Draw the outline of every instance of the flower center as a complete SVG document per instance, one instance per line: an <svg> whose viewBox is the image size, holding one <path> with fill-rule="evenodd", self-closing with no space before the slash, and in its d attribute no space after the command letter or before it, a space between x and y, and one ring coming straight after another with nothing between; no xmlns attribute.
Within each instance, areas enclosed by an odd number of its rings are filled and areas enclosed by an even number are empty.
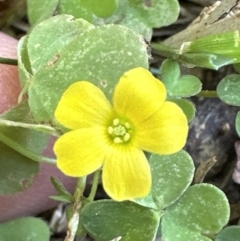
<svg viewBox="0 0 240 241"><path fill-rule="evenodd" d="M121 143L127 142L130 140L131 136L129 132L131 132L131 126L129 122L120 121L118 118L115 118L112 123L113 124L108 127L108 133L112 138L114 143L118 144Z"/></svg>

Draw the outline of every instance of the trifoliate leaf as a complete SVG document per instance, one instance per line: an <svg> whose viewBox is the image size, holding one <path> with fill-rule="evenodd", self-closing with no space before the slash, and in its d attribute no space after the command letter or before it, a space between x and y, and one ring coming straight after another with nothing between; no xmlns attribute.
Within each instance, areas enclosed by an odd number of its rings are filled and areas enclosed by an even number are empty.
<svg viewBox="0 0 240 241"><path fill-rule="evenodd" d="M82 222L83 225L92 237L93 237L100 241L108 241L121 236L121 241L131 241L135 240L142 241L151 241L155 238L158 226L159 221L159 217L158 213L152 210L129 201L121 202L117 202L110 200L104 200L100 201L96 201L86 205L81 212Z"/></svg>
<svg viewBox="0 0 240 241"><path fill-rule="evenodd" d="M229 219L230 213L230 208L227 199L225 195L221 190L214 186L210 184L197 184L190 187L174 204L167 208L163 216L162 223L162 231L163 239L167 241L197 241L212 241L208 236L219 232L227 223Z"/></svg>
<svg viewBox="0 0 240 241"><path fill-rule="evenodd" d="M240 90L240 75L236 74L232 74L227 76L221 80L217 87L217 93L220 99L224 102L230 105L236 106L240 106L240 94L239 96Z"/></svg>

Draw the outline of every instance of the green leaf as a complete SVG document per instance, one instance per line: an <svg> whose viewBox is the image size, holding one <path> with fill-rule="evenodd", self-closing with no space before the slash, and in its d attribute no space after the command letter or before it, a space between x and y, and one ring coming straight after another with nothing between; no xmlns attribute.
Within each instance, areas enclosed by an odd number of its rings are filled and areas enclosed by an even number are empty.
<svg viewBox="0 0 240 241"><path fill-rule="evenodd" d="M23 101L16 106L7 111L2 114L0 114L0 119L5 120L17 121L21 121L25 120L28 115L30 111L29 105L27 100L26 100L24 101Z"/></svg>
<svg viewBox="0 0 240 241"><path fill-rule="evenodd" d="M96 16L103 18L106 18L111 16L117 9L118 5L118 1L116 0L101 0L101 2L98 1L100 0L83 0L81 1L86 3L84 4L87 4L89 10L93 12Z"/></svg>
<svg viewBox="0 0 240 241"><path fill-rule="evenodd" d="M34 181L34 177L39 173L39 164L29 159L15 151L1 142L0 143L0 195L7 195L22 191L26 189L32 185Z"/></svg>
<svg viewBox="0 0 240 241"><path fill-rule="evenodd" d="M159 54L167 58L171 59L171 58L175 59L179 58L179 56L180 54L178 49L164 44L165 43L159 42L161 43L156 43L152 42L151 45L152 49L158 53Z"/></svg>
<svg viewBox="0 0 240 241"><path fill-rule="evenodd" d="M221 80L217 87L217 93L220 99L224 102L230 105L239 106L240 106L240 75L236 74L232 74L227 76Z"/></svg>
<svg viewBox="0 0 240 241"><path fill-rule="evenodd" d="M240 241L240 226L236 226L232 225L234 226L229 226L225 228L219 232L214 240L215 241Z"/></svg>
<svg viewBox="0 0 240 241"><path fill-rule="evenodd" d="M189 97L195 95L201 91L202 85L201 81L195 76L191 75L184 75L179 78L178 82L174 83L172 83L170 91L169 91L171 96L184 97Z"/></svg>
<svg viewBox="0 0 240 241"><path fill-rule="evenodd" d="M65 90L73 83L80 80L86 80L90 81L101 89L108 97L112 96L113 90L123 73L133 68L138 67L148 68L148 56L145 45L140 36L125 27L117 25L106 25L91 29L82 34L77 37L57 53L59 57L55 63L40 70L33 77L29 90L29 103L34 116L37 121L50 121L53 117L57 104Z"/></svg>
<svg viewBox="0 0 240 241"><path fill-rule="evenodd" d="M151 45L152 49L161 55L168 58L172 58L186 66L190 68L197 66L213 69L217 70L221 67L235 62L235 58L228 57L213 53L197 52L187 52L183 54L181 54L179 49L175 48L173 48L162 43L151 43Z"/></svg>
<svg viewBox="0 0 240 241"><path fill-rule="evenodd" d="M196 110L195 106L191 101L184 99L175 99L169 98L170 101L175 103L182 109L188 120L188 122L191 122L195 116L196 112Z"/></svg>
<svg viewBox="0 0 240 241"><path fill-rule="evenodd" d="M178 1L174 0L163 1L161 0L150 1L134 0L119 0L119 6L117 11L114 15L108 22L120 24L124 25L137 32L146 37L146 39L150 40L152 35L152 28L157 27L167 26L176 21L179 13L180 9Z"/></svg>
<svg viewBox="0 0 240 241"><path fill-rule="evenodd" d="M185 66L190 67L198 66L213 69L218 69L223 66L234 63L240 62L240 58L239 43L240 45L239 32L237 31L232 31L232 32L210 35L198 38L190 42L185 42L178 48L172 48L162 43L153 43L151 47L162 55L176 60L182 62Z"/></svg>
<svg viewBox="0 0 240 241"><path fill-rule="evenodd" d="M199 52L201 53L193 52L187 52L180 56L179 56L178 60L182 62L183 65L190 68L197 66L201 67L206 68L217 70L222 67L233 63L235 62L235 58L230 58L232 57L225 56L218 54L213 53L209 53Z"/></svg>
<svg viewBox="0 0 240 241"><path fill-rule="evenodd" d="M192 75L184 75L180 78L180 68L177 62L173 60L168 59L163 62L163 63L161 67L161 73L162 79L167 89L168 94L169 96L182 97L189 97L194 95L200 92L201 90L202 84L200 80L196 77Z"/></svg>
<svg viewBox="0 0 240 241"><path fill-rule="evenodd" d="M32 74L32 70L29 58L27 47L28 36L26 35L19 40L18 45L18 67L20 79L22 86L28 86L29 79L31 78Z"/></svg>
<svg viewBox="0 0 240 241"><path fill-rule="evenodd" d="M239 73L240 73L240 63L235 63L237 64L233 64L234 69Z"/></svg>
<svg viewBox="0 0 240 241"><path fill-rule="evenodd" d="M149 162L151 167L153 183L152 186L152 196L159 210L161 210L172 204L174 202L180 197L191 183L193 178L195 167L194 169L194 164L192 159L186 151L183 150L173 155L160 155L154 154L150 157Z"/></svg>
<svg viewBox="0 0 240 241"><path fill-rule="evenodd" d="M180 69L179 65L176 61L169 59L167 59L162 63L161 68L161 73L162 81L165 83L166 87L171 86L172 82L176 83L180 77L181 72Z"/></svg>
<svg viewBox="0 0 240 241"><path fill-rule="evenodd" d="M131 17L134 13L145 22L150 26L153 28L165 26L167 26L176 21L180 10L178 1L174 0L163 1L161 0L150 1L134 0L129 0L129 4L130 8L129 10L131 13L128 18L134 20L134 17Z"/></svg>
<svg viewBox="0 0 240 241"><path fill-rule="evenodd" d="M31 25L35 25L48 18L52 16L57 9L58 5L60 0L54 0L48 1L44 0L40 1L32 0L27 0L28 18Z"/></svg>
<svg viewBox="0 0 240 241"><path fill-rule="evenodd" d="M82 19L74 19L73 16L67 15L58 15L42 22L35 27L34 27L29 36L27 44L29 57L32 68L34 74L42 68L49 69L61 58L60 51L67 45L72 41L80 36L85 32L90 29L94 28L94 26ZM64 65L68 65L67 61ZM78 49L74 50L77 51Z"/></svg>
<svg viewBox="0 0 240 241"><path fill-rule="evenodd" d="M55 177L51 176L51 181L58 193L58 195L51 196L49 197L55 200L61 201L69 203L73 202L73 197L66 189L63 185L60 180Z"/></svg>
<svg viewBox="0 0 240 241"><path fill-rule="evenodd" d="M135 240L142 241L151 241L155 238L158 226L159 220L159 216L156 212L152 210L128 201L124 202L117 202L110 200L104 200L100 201L97 201L86 205L81 212L82 222L84 226L91 236L96 239L100 241L108 241L114 238L118 237L122 237L120 241L131 241Z"/></svg>
<svg viewBox="0 0 240 241"><path fill-rule="evenodd" d="M43 220L32 217L25 217L20 219L19 219L5 223L0 224L0 240L3 241L28 241L26 240L33 241L49 241L50 239L50 231L48 226Z"/></svg>
<svg viewBox="0 0 240 241"><path fill-rule="evenodd" d="M212 235L219 232L227 223L229 219L230 213L230 208L227 199L225 195L221 190L214 186L210 184L196 184L198 185L191 186L174 204L167 208L163 216L162 223L162 236L164 240L169 241L197 241L211 241L211 239L205 236Z"/></svg>
<svg viewBox="0 0 240 241"><path fill-rule="evenodd" d="M198 38L197 38L191 42L184 44L182 49L182 53L188 52L192 52L194 53L198 52L209 53L213 53L217 54L231 58L235 58L236 60L234 61L239 62L240 60L240 56L239 58L240 52L240 44L239 31L237 30L225 33L210 35Z"/></svg>
<svg viewBox="0 0 240 241"><path fill-rule="evenodd" d="M237 134L240 136L240 112L238 112L236 118L235 122Z"/></svg>
<svg viewBox="0 0 240 241"><path fill-rule="evenodd" d="M161 210L172 204L174 202L183 194L192 181L195 169L193 161L189 154L184 150L172 155L161 155L153 154L149 159L149 163L151 167L152 175L152 180L153 180L151 193L147 197L143 198L136 199L135 202L143 206L155 209Z"/></svg>
<svg viewBox="0 0 240 241"><path fill-rule="evenodd" d="M8 126L1 126L0 124L0 140L2 139L2 135L9 138L13 141L27 150L31 151L32 152L41 154L45 149L46 148L48 143L49 143L50 135L42 132L30 129L20 127Z"/></svg>
<svg viewBox="0 0 240 241"><path fill-rule="evenodd" d="M118 1L116 0L101 0L101 2L97 0L70 0L72 1L66 0L61 0L59 5L58 10L60 14L70 14L72 15L76 18L81 18L86 20L89 22L97 24L97 23L102 20L98 18L107 18L114 14L114 13L117 9L118 5Z"/></svg>
<svg viewBox="0 0 240 241"><path fill-rule="evenodd" d="M58 13L61 14L68 14L72 15L76 18L81 18L91 23L93 23L94 17L93 11L90 9L89 10L88 2L85 0L70 0L72 1L66 0L61 0L58 9Z"/></svg>
<svg viewBox="0 0 240 241"><path fill-rule="evenodd" d="M63 195L59 194L60 195L52 195L48 197L50 198L57 201L62 202L68 203L72 203L73 199L72 195L71 197L67 195Z"/></svg>

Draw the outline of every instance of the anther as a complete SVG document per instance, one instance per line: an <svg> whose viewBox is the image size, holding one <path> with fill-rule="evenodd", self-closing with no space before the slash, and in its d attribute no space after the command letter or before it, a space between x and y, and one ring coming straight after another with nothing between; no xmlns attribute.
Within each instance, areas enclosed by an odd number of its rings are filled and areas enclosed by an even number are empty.
<svg viewBox="0 0 240 241"><path fill-rule="evenodd" d="M114 130L115 129L111 126L108 127L108 132L109 134L113 134Z"/></svg>
<svg viewBox="0 0 240 241"><path fill-rule="evenodd" d="M130 129L131 125L130 126L129 122L127 122L124 124L127 129Z"/></svg>
<svg viewBox="0 0 240 241"><path fill-rule="evenodd" d="M123 142L121 138L119 137L115 137L113 141L114 141L114 143L118 144Z"/></svg>
<svg viewBox="0 0 240 241"><path fill-rule="evenodd" d="M113 125L116 126L120 124L120 120L116 118L116 119L113 120Z"/></svg>
<svg viewBox="0 0 240 241"><path fill-rule="evenodd" d="M125 142L129 140L131 136L129 135L131 134L127 133L123 136L123 139Z"/></svg>

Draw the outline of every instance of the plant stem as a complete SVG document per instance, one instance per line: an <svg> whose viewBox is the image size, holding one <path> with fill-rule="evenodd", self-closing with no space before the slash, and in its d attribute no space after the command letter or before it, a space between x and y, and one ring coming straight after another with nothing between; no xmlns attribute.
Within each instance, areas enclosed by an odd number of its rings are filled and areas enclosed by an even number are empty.
<svg viewBox="0 0 240 241"><path fill-rule="evenodd" d="M83 194L84 191L86 186L86 177L79 177L78 180L74 195L73 214L71 218L68 223L67 235L66 236L64 240L65 241L73 241L75 237L79 223L79 213L81 209L82 206Z"/></svg>
<svg viewBox="0 0 240 241"><path fill-rule="evenodd" d="M201 97L206 97L213 98L218 97L217 92L215 91L201 90L203 91L199 91L201 92L196 96Z"/></svg>
<svg viewBox="0 0 240 241"><path fill-rule="evenodd" d="M62 134L56 129L50 126L39 124L33 124L17 122L8 120L0 119L0 126L20 127L28 129L31 129L45 133L58 137Z"/></svg>
<svg viewBox="0 0 240 241"><path fill-rule="evenodd" d="M90 193L88 198L86 199L89 200L90 202L94 201L94 197L95 198L98 185L101 172L101 171L99 168L94 174L93 182L92 185Z"/></svg>
<svg viewBox="0 0 240 241"><path fill-rule="evenodd" d="M32 151L25 148L23 146L16 142L12 139L2 133L0 133L0 142L1 142L5 144L16 151L34 161L42 163L55 164L56 164L56 160L54 159L45 157L41 155L39 155L33 152Z"/></svg>
<svg viewBox="0 0 240 241"><path fill-rule="evenodd" d="M2 57L0 57L0 64L4 64L17 66L18 64L18 63L17 59L13 59Z"/></svg>

